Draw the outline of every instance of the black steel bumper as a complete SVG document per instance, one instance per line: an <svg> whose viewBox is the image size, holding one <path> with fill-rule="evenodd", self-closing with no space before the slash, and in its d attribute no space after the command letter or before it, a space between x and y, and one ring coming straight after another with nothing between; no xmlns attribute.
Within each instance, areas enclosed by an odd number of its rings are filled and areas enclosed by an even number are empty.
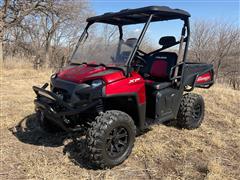
<svg viewBox="0 0 240 180"><path fill-rule="evenodd" d="M33 89L37 96L35 100L34 99L35 108L36 112L40 112L42 114L58 126L62 128L64 130L69 132L70 131L79 131L82 129L76 128L71 128L67 126L67 119L64 117L67 116L79 114L99 104L99 100L95 100L83 105L81 108L81 106L76 108L70 103L68 103L64 101L55 94L45 89L48 85L49 84L46 84L41 88L34 86L33 85ZM56 107L60 107L57 109L56 111Z"/></svg>

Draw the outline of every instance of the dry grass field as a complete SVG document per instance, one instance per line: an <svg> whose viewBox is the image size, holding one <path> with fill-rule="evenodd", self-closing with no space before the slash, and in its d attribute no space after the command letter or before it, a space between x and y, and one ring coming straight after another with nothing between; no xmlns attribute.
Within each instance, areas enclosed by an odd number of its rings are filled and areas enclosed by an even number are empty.
<svg viewBox="0 0 240 180"><path fill-rule="evenodd" d="M162 125L156 123L152 125L152 130L137 138L133 151L129 158L122 164L112 169L102 170L95 170L88 168L83 137L77 146L63 134L53 135L47 134L40 130L35 120L33 100L35 95L32 90L32 85L41 85L49 79L51 71L37 71L23 65L10 68L3 68L1 71L1 113L0 138L1 144L0 175L0 179L131 179L213 179L240 179L240 92L217 84L208 90L196 90L196 92L203 95L206 103L206 110L205 119L201 127L195 130L182 130L177 128L173 125Z"/></svg>

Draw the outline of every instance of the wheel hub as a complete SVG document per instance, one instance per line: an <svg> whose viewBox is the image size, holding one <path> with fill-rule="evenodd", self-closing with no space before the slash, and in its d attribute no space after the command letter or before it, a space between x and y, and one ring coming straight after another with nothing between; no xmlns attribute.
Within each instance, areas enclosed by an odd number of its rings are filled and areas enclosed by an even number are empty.
<svg viewBox="0 0 240 180"><path fill-rule="evenodd" d="M122 127L116 127L110 132L109 137L107 140L107 147L106 145L107 154L111 157L115 157L115 158L122 155L126 150L129 144L128 132L126 128Z"/></svg>
<svg viewBox="0 0 240 180"><path fill-rule="evenodd" d="M194 106L194 111L193 115L195 120L197 120L201 117L202 111L201 105L199 104L198 104Z"/></svg>

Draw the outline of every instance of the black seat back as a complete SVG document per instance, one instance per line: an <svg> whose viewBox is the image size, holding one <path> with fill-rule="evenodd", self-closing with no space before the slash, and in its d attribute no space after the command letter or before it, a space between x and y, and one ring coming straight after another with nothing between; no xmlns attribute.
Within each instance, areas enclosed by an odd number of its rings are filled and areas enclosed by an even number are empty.
<svg viewBox="0 0 240 180"><path fill-rule="evenodd" d="M159 79L160 81L164 80L168 81L170 79L168 78L172 67L176 65L177 61L177 57L178 57L176 53L174 52L158 52L160 53L156 53L153 55L148 57L147 60L147 64L143 69L142 67L141 74L145 75L143 74L149 74L149 76L152 68L153 62L159 60L166 61L167 63L167 71L168 77L163 79Z"/></svg>
<svg viewBox="0 0 240 180"><path fill-rule="evenodd" d="M155 54L153 58L153 61L157 59L159 59L167 61L168 65L167 69L167 73L169 76L172 67L176 65L178 56L175 52L160 52L156 54Z"/></svg>

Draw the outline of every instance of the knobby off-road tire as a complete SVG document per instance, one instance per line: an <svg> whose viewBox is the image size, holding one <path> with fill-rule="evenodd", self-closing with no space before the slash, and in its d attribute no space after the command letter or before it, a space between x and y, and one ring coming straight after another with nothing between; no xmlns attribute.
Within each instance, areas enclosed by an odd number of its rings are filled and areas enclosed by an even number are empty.
<svg viewBox="0 0 240 180"><path fill-rule="evenodd" d="M197 94L192 93L188 93L183 95L180 106L177 120L178 124L181 128L192 129L198 128L201 124L204 118L204 114L205 108L203 97Z"/></svg>
<svg viewBox="0 0 240 180"><path fill-rule="evenodd" d="M37 112L37 117L39 124L40 128L44 131L48 133L51 133L53 134L64 131L50 120L45 117L39 112L38 114Z"/></svg>
<svg viewBox="0 0 240 180"><path fill-rule="evenodd" d="M103 113L96 117L96 119L91 125L87 133L87 144L90 162L97 168L109 168L117 165L122 163L126 159L127 159L131 152L134 144L136 133L136 127L131 117L127 114L123 112L115 110L111 110Z"/></svg>

